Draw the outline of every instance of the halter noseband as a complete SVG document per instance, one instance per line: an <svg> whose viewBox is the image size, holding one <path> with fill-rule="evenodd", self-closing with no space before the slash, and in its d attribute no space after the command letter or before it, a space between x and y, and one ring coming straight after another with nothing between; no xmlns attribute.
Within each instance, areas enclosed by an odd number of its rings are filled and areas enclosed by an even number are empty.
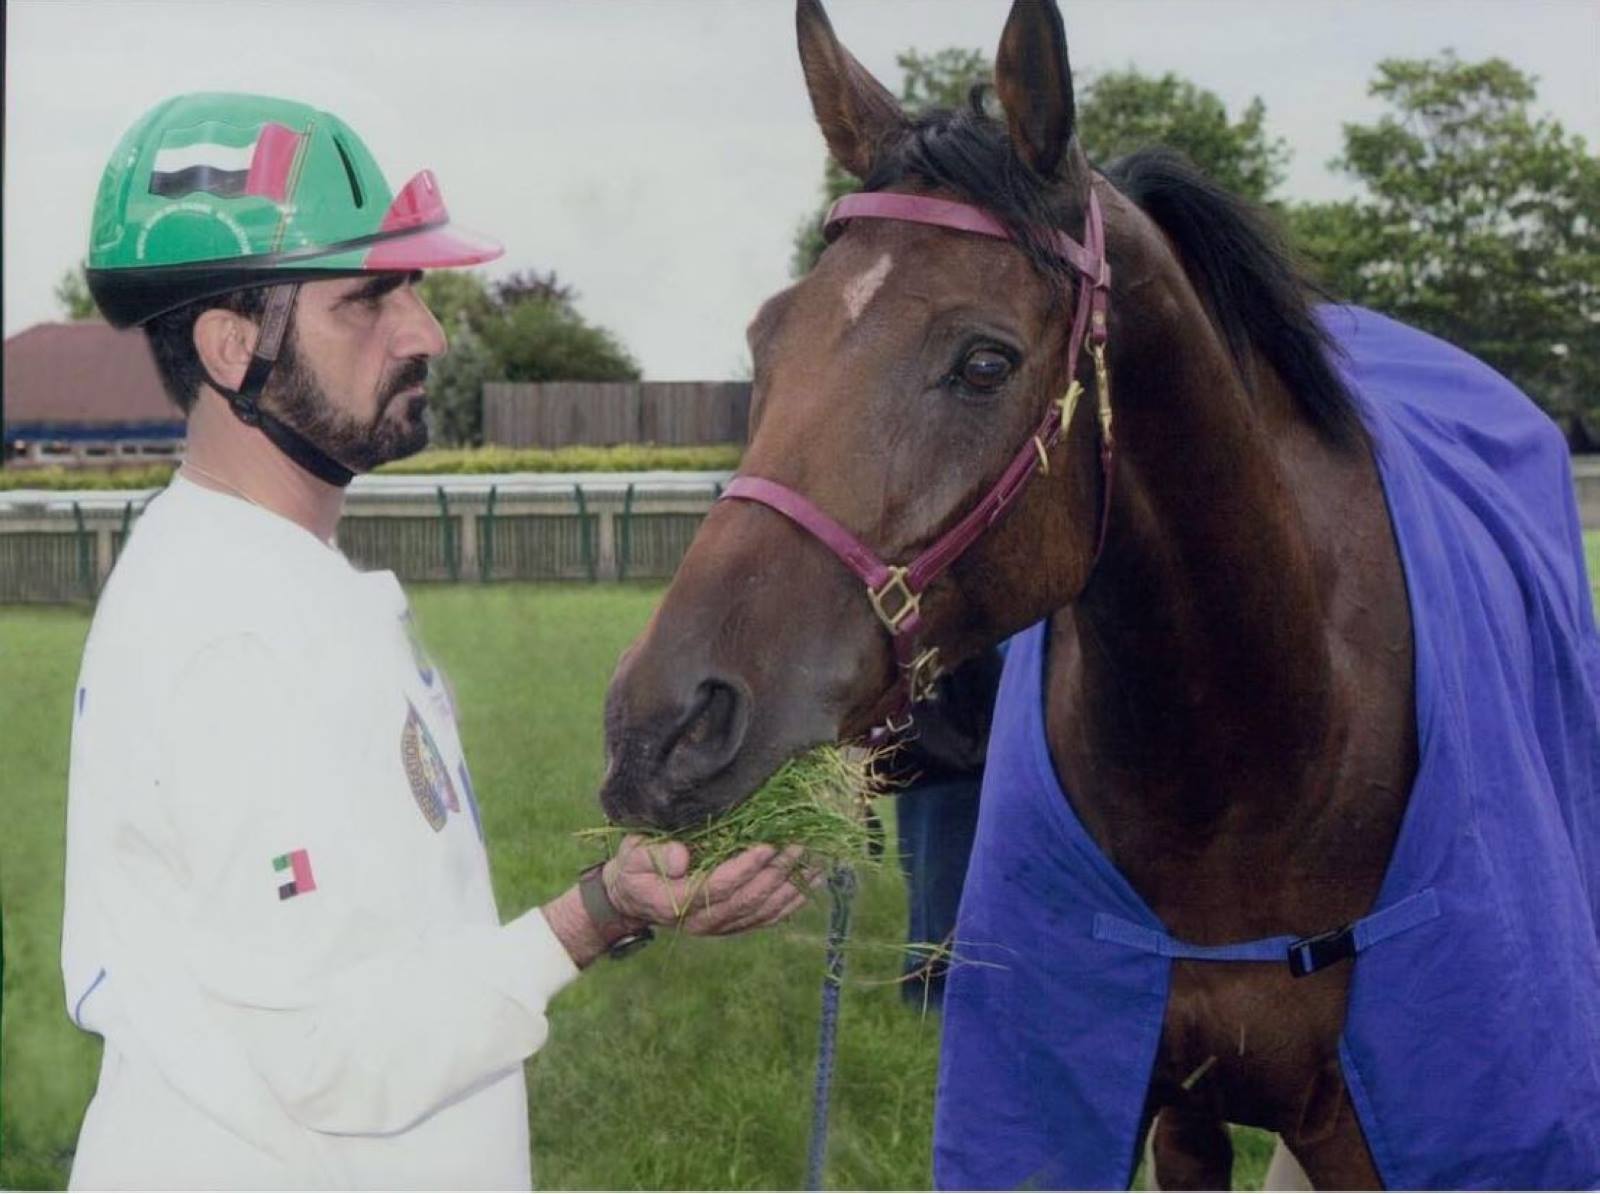
<svg viewBox="0 0 1600 1194"><path fill-rule="evenodd" d="M1048 242L1081 276L1067 357L1069 385L1065 395L1052 402L1034 433L979 503L908 566L890 565L802 494L774 481L748 476L735 477L718 500L749 500L775 509L814 535L865 583L872 608L889 633L901 675L898 698L889 715L889 730L898 731L909 726L909 705L930 696L941 670L938 647L920 648L921 598L930 584L959 558L1016 502L1034 472L1049 474L1049 452L1065 433L1084 388L1077 379L1078 353L1086 339L1095 370L1103 493L1094 561L1103 549L1110 505L1114 458L1108 370L1105 357L1110 269L1105 257L1103 218L1098 200L1091 188L1088 199L1085 240L1082 245L1057 230ZM1013 233L989 213L973 205L923 196L881 192L850 194L833 204L823 224L827 234L843 223L856 218L898 219L1009 240Z"/></svg>

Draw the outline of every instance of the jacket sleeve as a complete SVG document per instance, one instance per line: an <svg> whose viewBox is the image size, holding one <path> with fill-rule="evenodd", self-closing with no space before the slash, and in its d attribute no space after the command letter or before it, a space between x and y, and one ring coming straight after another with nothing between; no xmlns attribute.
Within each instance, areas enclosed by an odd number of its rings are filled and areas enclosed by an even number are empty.
<svg viewBox="0 0 1600 1194"><path fill-rule="evenodd" d="M154 943L147 981L193 986L172 1003L184 1007L196 994L204 1010L203 1025L239 1054L295 1121L330 1134L378 1134L398 1131L517 1068L547 1037L546 1004L578 971L537 908L501 926L485 910L483 923L424 916L408 901L405 868L416 860L362 819L373 802L348 788L363 772L338 765L339 754L358 755L367 745L334 741L331 720L301 693L277 653L259 638L241 636L211 645L181 672L166 716L172 730L168 787L159 802L170 827L171 859L147 878L171 883L172 923L135 925L134 932ZM278 889L296 874L285 858L302 849L314 873L314 890L285 898Z"/></svg>

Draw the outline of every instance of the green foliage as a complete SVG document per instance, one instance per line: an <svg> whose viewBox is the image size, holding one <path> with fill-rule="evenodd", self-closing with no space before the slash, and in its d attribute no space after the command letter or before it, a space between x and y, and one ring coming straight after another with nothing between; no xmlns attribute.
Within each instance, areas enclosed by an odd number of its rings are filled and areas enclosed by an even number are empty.
<svg viewBox="0 0 1600 1194"><path fill-rule="evenodd" d="M507 447L492 445L474 449L434 449L380 468L379 473L424 474L544 473L663 471L730 471L736 468L743 449L735 444L685 445L628 444L609 446L575 445L551 449Z"/></svg>
<svg viewBox="0 0 1600 1194"><path fill-rule="evenodd" d="M455 330L463 325L479 330L494 312L495 304L486 281L476 270L441 269L426 272L416 289L446 332L451 335L453 348Z"/></svg>
<svg viewBox="0 0 1600 1194"><path fill-rule="evenodd" d="M502 370L494 355L474 328L470 316L458 311L454 323L446 326L450 347L446 355L432 365L428 383L429 416L433 443L476 446L482 442L483 383L502 377Z"/></svg>
<svg viewBox="0 0 1600 1194"><path fill-rule="evenodd" d="M546 473L676 471L733 471L738 465L742 448L733 444L693 445L628 444L611 446L574 445L555 449L491 447L430 449L410 458L379 467L378 473L432 475L508 473ZM127 468L0 468L0 491L28 489L55 491L88 490L139 490L165 487L176 465L160 464Z"/></svg>
<svg viewBox="0 0 1600 1194"><path fill-rule="evenodd" d="M100 314L87 286L85 262L81 260L78 264L64 272L55 287L53 293L67 320L75 322L100 319Z"/></svg>
<svg viewBox="0 0 1600 1194"><path fill-rule="evenodd" d="M992 81L993 67L988 57L980 50L947 47L926 55L912 48L897 55L896 62L903 74L899 99L908 112L917 113L934 108L958 108L968 104L973 87Z"/></svg>
<svg viewBox="0 0 1600 1194"><path fill-rule="evenodd" d="M1392 109L1373 124L1344 126L1344 154L1333 165L1364 184L1361 197L1341 203L1302 206L1292 212L1293 227L1302 249L1334 292L1428 330L1477 355L1515 381L1569 429L1585 418L1591 435L1600 434L1600 158L1556 122L1533 114L1534 80L1500 58L1468 63L1448 52L1436 59L1383 61L1370 91Z"/></svg>
<svg viewBox="0 0 1600 1194"><path fill-rule="evenodd" d="M1232 122L1220 97L1171 72L1151 77L1131 68L1096 75L1084 89L1078 111L1079 139L1092 159L1103 164L1147 146L1163 145L1180 151L1213 180L1235 194L1264 203L1284 180L1290 152L1283 138L1269 137L1265 128L1265 105L1255 97L1238 120Z"/></svg>
<svg viewBox="0 0 1600 1194"><path fill-rule="evenodd" d="M641 373L636 362L607 330L589 325L571 306L553 301L526 300L499 311L483 326L483 340L500 366L504 380L534 382L562 380L585 381L614 381L637 380Z"/></svg>
<svg viewBox="0 0 1600 1194"><path fill-rule="evenodd" d="M859 183L834 162L830 155L825 161L821 200L817 210L805 217L796 230L790 264L791 277L803 277L815 264L826 246L822 230L822 222L833 203L843 196L859 189Z"/></svg>
<svg viewBox="0 0 1600 1194"><path fill-rule="evenodd" d="M485 381L636 380L640 374L638 364L609 331L587 324L575 308L577 293L551 272L523 271L491 283L475 271L438 270L425 275L418 290L450 337L451 351L434 366L429 384L437 443L466 447L482 442L482 386Z"/></svg>
<svg viewBox="0 0 1600 1194"><path fill-rule="evenodd" d="M0 469L0 491L35 489L51 491L99 490L139 490L165 487L176 468L175 462L127 467L87 468L69 468L56 466Z"/></svg>
<svg viewBox="0 0 1600 1194"><path fill-rule="evenodd" d="M1161 144L1181 151L1219 184L1253 201L1268 201L1284 180L1290 152L1284 139L1269 136L1265 127L1265 106L1259 98L1252 100L1240 118L1232 121L1220 97L1172 73L1151 77L1132 68L1096 75L1080 83L1077 96L1078 136L1093 161L1106 162L1146 146ZM981 51L947 48L927 55L911 49L896 57L903 72L900 100L910 113L967 105L975 84L992 82L993 65ZM805 275L825 248L819 224L828 207L841 196L857 189L859 184L830 160L825 163L822 203L796 231L790 269L794 277ZM990 112L997 110L991 88L985 101Z"/></svg>

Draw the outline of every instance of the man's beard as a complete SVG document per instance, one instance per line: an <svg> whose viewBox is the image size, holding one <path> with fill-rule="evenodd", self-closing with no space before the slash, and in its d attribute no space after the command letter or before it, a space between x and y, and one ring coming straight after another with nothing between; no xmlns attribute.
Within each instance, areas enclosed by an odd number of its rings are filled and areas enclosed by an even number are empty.
<svg viewBox="0 0 1600 1194"><path fill-rule="evenodd" d="M429 364L426 357L409 358L383 386L374 416L369 423L336 409L309 368L298 358L292 335L286 340L263 396L263 406L329 456L356 473L370 472L381 464L411 456L426 447L430 435L424 415L426 400L422 394L404 399L405 408L398 418L385 418L400 391L426 384Z"/></svg>

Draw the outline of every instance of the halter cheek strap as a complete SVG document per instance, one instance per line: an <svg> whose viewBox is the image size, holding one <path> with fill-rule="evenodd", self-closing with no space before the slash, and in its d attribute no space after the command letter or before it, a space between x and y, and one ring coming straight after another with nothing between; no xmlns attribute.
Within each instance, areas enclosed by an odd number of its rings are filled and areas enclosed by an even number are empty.
<svg viewBox="0 0 1600 1194"><path fill-rule="evenodd" d="M1110 506L1115 462L1108 369L1105 356L1110 269L1105 256L1103 216L1093 189L1088 198L1085 241L1081 245L1059 230L1051 236L1053 247L1081 276L1067 356L1068 390L1051 404L1035 432L976 506L908 566L890 565L804 495L777 482L745 475L732 480L719 499L752 501L773 508L815 536L864 582L872 608L890 635L900 676L888 727L896 732L909 725L909 706L930 696L940 672L938 647L921 647L921 599L928 586L957 560L1017 501L1033 473L1049 473L1049 455L1069 426L1083 387L1077 376L1080 349L1087 344L1095 375L1102 475L1102 502L1091 572L1103 549ZM835 236L847 221L860 218L894 219L940 226L967 233L1012 240L1012 233L989 213L972 205L922 196L885 193L857 193L840 199L824 222L824 235Z"/></svg>
<svg viewBox="0 0 1600 1194"><path fill-rule="evenodd" d="M244 376L237 390L221 384L201 365L207 383L227 400L234 414L247 425L259 428L276 447L297 464L326 483L343 488L353 479L354 473L327 454L298 432L262 408L259 399L280 354L289 319L299 287L297 283L270 287L261 321L261 328Z"/></svg>

